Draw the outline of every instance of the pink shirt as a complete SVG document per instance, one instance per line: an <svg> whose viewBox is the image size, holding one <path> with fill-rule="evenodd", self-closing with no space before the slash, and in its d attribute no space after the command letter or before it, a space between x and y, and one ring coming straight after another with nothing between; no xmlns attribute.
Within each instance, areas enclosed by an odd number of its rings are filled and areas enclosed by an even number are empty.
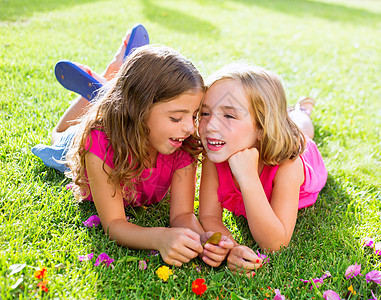
<svg viewBox="0 0 381 300"><path fill-rule="evenodd" d="M184 150L180 149L169 155L158 153L156 165L154 168L144 169L140 178L148 178L148 179L141 181L135 186L136 192L136 199L132 205L135 206L149 205L158 202L163 199L169 189L175 170L183 168L191 164L194 160L190 154ZM106 154L106 149L109 144L109 140L105 133L97 130L92 130L91 133L92 144L90 149L86 148L92 153L99 157L103 161L105 157L105 164L114 169L113 158L114 151L111 145ZM124 200L125 207L132 204L124 199ZM88 200L92 200L91 193Z"/></svg>
<svg viewBox="0 0 381 300"><path fill-rule="evenodd" d="M305 152L300 157L303 163L304 169L304 175L305 179L300 188L298 209L300 209L311 205L315 203L319 193L326 183L327 177L327 172L321 155L317 148L316 144L310 139L307 139L306 148ZM227 209L237 215L242 215L246 217L245 208L241 192L235 185L234 183L232 174L230 170L229 164L227 161L215 164L218 172L219 185L217 193L219 201L222 207ZM271 196L273 188L273 181L279 166L269 166L265 165L261 174L260 175L260 180L269 203L271 200Z"/></svg>

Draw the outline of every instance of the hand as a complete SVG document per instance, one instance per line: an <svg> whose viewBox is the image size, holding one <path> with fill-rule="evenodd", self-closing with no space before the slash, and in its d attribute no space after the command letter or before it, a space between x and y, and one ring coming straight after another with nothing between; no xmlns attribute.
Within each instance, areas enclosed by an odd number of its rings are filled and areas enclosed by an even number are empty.
<svg viewBox="0 0 381 300"><path fill-rule="evenodd" d="M259 153L256 148L249 148L251 149L246 148L232 155L228 160L229 165L232 173L240 184L240 178L246 178L253 174L257 174L258 167Z"/></svg>
<svg viewBox="0 0 381 300"><path fill-rule="evenodd" d="M253 250L246 246L238 245L231 250L229 255L227 259L227 264L229 268L233 273L237 273L244 274L250 278L255 274L255 270L262 267L262 260L257 256Z"/></svg>
<svg viewBox="0 0 381 300"><path fill-rule="evenodd" d="M158 249L163 259L167 264L172 265L179 267L184 263L188 263L192 259L198 256L199 253L202 253L203 249L200 240L200 236L192 230L184 228L165 228L165 229L159 239L160 241Z"/></svg>
<svg viewBox="0 0 381 300"><path fill-rule="evenodd" d="M216 245L209 243L205 244L203 253L200 254L200 256L205 263L213 267L218 267L223 261L228 254L230 250L234 247L234 245L231 239L230 239L226 236L222 235L221 239L218 245ZM209 231L210 232L207 232L201 236L201 240L202 242L206 242L208 238L212 236L213 232Z"/></svg>

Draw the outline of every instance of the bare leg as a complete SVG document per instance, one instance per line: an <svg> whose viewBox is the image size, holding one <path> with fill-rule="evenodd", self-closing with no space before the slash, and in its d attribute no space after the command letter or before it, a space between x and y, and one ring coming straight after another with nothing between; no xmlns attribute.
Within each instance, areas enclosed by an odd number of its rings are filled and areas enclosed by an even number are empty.
<svg viewBox="0 0 381 300"><path fill-rule="evenodd" d="M122 40L122 42L120 46L114 56L114 57L109 64L106 69L101 75L102 76L108 80L108 81L114 78L116 74L119 70L123 63L124 53L125 53L127 44L128 44L131 33L131 29L129 29L126 33L125 37Z"/></svg>
<svg viewBox="0 0 381 300"><path fill-rule="evenodd" d="M71 126L79 122L75 121L86 112L90 105L90 103L88 100L81 96L80 96L75 99L64 113L60 119L56 126L53 130L51 134L51 140L53 144L57 139L60 133L61 133Z"/></svg>
<svg viewBox="0 0 381 300"><path fill-rule="evenodd" d="M81 96L80 96L75 99L62 116L56 126L53 130L51 134L51 140L53 144L57 139L60 134L61 133L71 126L76 124L79 117L81 116L87 111L91 104L89 101ZM110 80L115 77L116 74L119 70L123 62L123 59L127 44L130 38L131 30L129 30L123 39L121 44L113 58L106 69L100 76L92 71L92 76L96 79L103 84L106 80ZM78 64L76 64L84 70L88 67Z"/></svg>
<svg viewBox="0 0 381 300"><path fill-rule="evenodd" d="M301 98L295 106L295 109L289 112L289 115L293 122L302 130L303 134L304 134L311 139L313 139L314 135L314 127L310 117L310 115L314 106L315 101L311 98L305 97L307 98Z"/></svg>

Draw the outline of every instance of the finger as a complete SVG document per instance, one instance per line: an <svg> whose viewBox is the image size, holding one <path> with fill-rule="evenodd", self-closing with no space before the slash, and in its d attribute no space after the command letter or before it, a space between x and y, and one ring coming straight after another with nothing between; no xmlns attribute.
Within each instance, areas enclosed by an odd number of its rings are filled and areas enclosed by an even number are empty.
<svg viewBox="0 0 381 300"><path fill-rule="evenodd" d="M257 256L254 252L248 251L244 251L242 254L242 258L245 260L250 262L254 264L258 264L258 265L262 264L262 259Z"/></svg>
<svg viewBox="0 0 381 300"><path fill-rule="evenodd" d="M193 258L197 256L197 254L198 253L192 252L194 251L188 252L187 252L189 249L185 249L187 250L185 251L180 251L182 252L174 251L169 252L169 259L173 261L176 261L182 263L187 263ZM190 254L189 253L195 254L196 256L190 256Z"/></svg>
<svg viewBox="0 0 381 300"><path fill-rule="evenodd" d="M200 235L193 231L189 229L185 229L184 232L184 234L193 240L199 243L200 244L201 244L200 237Z"/></svg>
<svg viewBox="0 0 381 300"><path fill-rule="evenodd" d="M215 253L209 251L205 249L204 248L204 252L203 252L205 256L206 256L210 259L216 262L221 262L225 259L226 255L227 254L223 255L219 255Z"/></svg>
<svg viewBox="0 0 381 300"><path fill-rule="evenodd" d="M191 250L196 252L196 257L198 254L203 252L203 248L199 240L199 235L198 237L198 241L193 239L187 235L186 235L183 242L185 246Z"/></svg>
<svg viewBox="0 0 381 300"><path fill-rule="evenodd" d="M219 241L221 242L217 245L220 246L222 248L228 249L230 250L234 247L234 243L229 239L225 241Z"/></svg>
<svg viewBox="0 0 381 300"><path fill-rule="evenodd" d="M203 261L207 264L212 267L217 267L223 262L221 261L216 261L209 258L208 256L204 255L202 258Z"/></svg>
<svg viewBox="0 0 381 300"><path fill-rule="evenodd" d="M226 249L217 245L209 244L209 243L204 245L204 249L215 254L220 255L226 255L229 251L229 249Z"/></svg>
<svg viewBox="0 0 381 300"><path fill-rule="evenodd" d="M253 263L240 259L236 260L234 260L229 262L230 265L235 266L235 269L242 271L249 272L249 271L257 269L255 265Z"/></svg>
<svg viewBox="0 0 381 300"><path fill-rule="evenodd" d="M171 258L166 258L168 259L164 259L165 263L167 263L168 265L177 266L175 267L180 267L182 266L182 262L179 261Z"/></svg>

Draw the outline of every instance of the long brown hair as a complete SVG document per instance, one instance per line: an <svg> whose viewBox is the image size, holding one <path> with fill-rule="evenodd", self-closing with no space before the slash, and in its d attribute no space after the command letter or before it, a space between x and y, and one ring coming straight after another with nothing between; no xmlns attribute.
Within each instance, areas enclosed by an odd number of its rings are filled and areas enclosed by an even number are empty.
<svg viewBox="0 0 381 300"><path fill-rule="evenodd" d="M72 146L68 154L68 163L76 186L74 190L78 198L86 198L89 192L87 178L85 174L85 157L91 144L91 131L95 129L104 132L110 141L105 153L107 154L111 146L114 151L113 160L114 167L108 175L108 182L114 184L115 190L121 188L123 198L130 202L134 200L135 196L134 184L138 181L141 174L149 157L147 150L148 145L147 138L150 133L145 121L154 103L169 101L180 96L184 93L204 91L204 83L202 77L192 63L176 51L168 47L148 45L135 50L123 64L108 90L103 93L85 115L80 125L80 129L77 133ZM195 156L200 152L197 146L198 141L193 136L183 142L183 148ZM105 163L106 155L103 161L103 171Z"/></svg>
<svg viewBox="0 0 381 300"><path fill-rule="evenodd" d="M208 88L218 81L225 79L230 79L235 80L241 83L249 102L251 115L257 127L261 132L261 137L259 151L260 157L266 165L278 165L289 159L294 159L300 155L305 149L305 138L301 131L288 115L287 102L284 89L279 76L272 72L259 67L256 67L243 64L230 64L217 71L208 78L207 83Z"/></svg>

